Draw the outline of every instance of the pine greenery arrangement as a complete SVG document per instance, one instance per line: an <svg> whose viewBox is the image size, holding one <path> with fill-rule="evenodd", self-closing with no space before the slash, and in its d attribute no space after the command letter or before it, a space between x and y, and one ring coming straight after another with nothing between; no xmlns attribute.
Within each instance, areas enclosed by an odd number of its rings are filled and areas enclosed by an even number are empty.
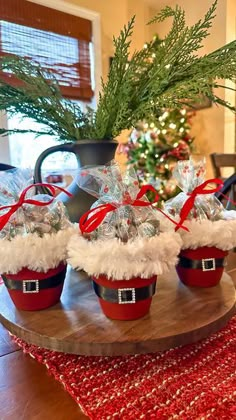
<svg viewBox="0 0 236 420"><path fill-rule="evenodd" d="M130 47L135 20L134 16L117 37L113 39L115 51L107 82L102 81L102 86L96 111L88 107L84 113L78 105L62 97L56 80L37 65L20 57L6 57L0 59L0 69L9 72L18 78L22 83L16 87L0 78L0 110L6 111L11 115L21 114L43 125L43 131L35 133L38 135L47 134L55 136L62 142L77 141L81 139L104 139L109 140L118 136L122 130L131 128L148 116L158 116L162 114L164 109L181 109L187 102L189 106L199 100L200 95L208 97L212 102L222 105L234 111L234 107L215 94L217 88L223 87L217 79L236 81L236 40L208 54L198 58L196 54L202 45L202 41L208 36L215 14L217 4L216 0L206 14L204 18L191 27L186 26L185 13L178 5L174 9L168 6L163 9L150 23L161 22L168 18L173 18L172 28L161 43L152 41L146 44L144 48L130 55ZM10 130L1 128L0 133L4 135L8 134ZM24 130L15 129L10 132L24 133Z"/></svg>

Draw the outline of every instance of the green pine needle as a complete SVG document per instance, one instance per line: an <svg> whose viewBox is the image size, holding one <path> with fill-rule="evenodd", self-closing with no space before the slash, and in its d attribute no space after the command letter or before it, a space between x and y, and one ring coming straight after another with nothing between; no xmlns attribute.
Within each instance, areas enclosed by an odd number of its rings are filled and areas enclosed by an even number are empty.
<svg viewBox="0 0 236 420"><path fill-rule="evenodd" d="M202 95L208 98L215 103L226 107L235 112L235 107L219 97L215 91L223 86L217 83L217 79L236 81L236 40L202 57L197 56L197 52L202 46L202 41L208 36L216 11L217 1L214 2L204 17L191 27L186 26L185 13L178 5L174 8L167 6L149 23L162 22L169 18L173 18L172 27L162 42L150 41L145 48L130 54L130 47L135 21L134 16L122 30L119 36L113 39L115 51L107 81L102 81L102 86L96 111L88 107L86 112L82 111L78 105L62 97L57 82L53 76L47 73L37 65L19 57L5 57L0 59L0 69L16 76L22 82L17 87L13 86L10 77L8 82L0 78L0 109L5 111L12 115L21 114L43 125L43 131L39 135L50 134L65 142L83 139L109 139L117 137L123 129L132 128L139 121L150 115L161 115L163 108L179 109L187 104L191 105L197 102ZM1 129L3 135L11 132L6 129ZM17 128L12 132L19 132Z"/></svg>

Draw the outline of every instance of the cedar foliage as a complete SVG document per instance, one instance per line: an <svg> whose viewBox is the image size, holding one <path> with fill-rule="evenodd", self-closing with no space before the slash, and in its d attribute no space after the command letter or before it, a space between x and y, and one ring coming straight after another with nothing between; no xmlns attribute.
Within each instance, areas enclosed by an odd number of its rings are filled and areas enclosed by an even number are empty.
<svg viewBox="0 0 236 420"><path fill-rule="evenodd" d="M88 107L84 113L77 104L63 98L56 80L52 75L46 73L40 66L20 57L5 57L0 59L0 68L18 78L22 83L16 87L12 85L10 80L7 82L0 77L0 110L7 111L11 116L20 113L43 125L43 132L36 132L38 136L45 134L56 136L61 142L76 141L83 139L111 139L117 137L123 129L129 129L148 116L158 116L162 114L164 109L181 109L186 103L190 106L200 100L203 95L207 97L214 103L222 105L235 112L235 107L223 100L216 94L217 88L222 87L216 79L229 80L235 82L236 76L236 40L208 54L200 57L196 54L202 45L202 41L208 36L215 14L217 4L216 0L209 9L204 18L191 27L186 26L185 13L178 5L174 8L167 6L148 23L161 22L168 18L173 18L172 27L162 42L151 41L140 50L130 54L130 47L135 20L134 16L121 31L119 36L113 39L115 51L107 82L103 80L96 111ZM4 136L11 131L3 127L0 131ZM13 132L26 132L16 128Z"/></svg>

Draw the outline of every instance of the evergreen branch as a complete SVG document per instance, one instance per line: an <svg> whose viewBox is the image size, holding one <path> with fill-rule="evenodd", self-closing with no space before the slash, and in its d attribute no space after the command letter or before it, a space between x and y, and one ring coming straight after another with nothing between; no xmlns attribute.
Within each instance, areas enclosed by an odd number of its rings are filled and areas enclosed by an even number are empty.
<svg viewBox="0 0 236 420"><path fill-rule="evenodd" d="M235 107L230 104L230 103L215 95L214 95L209 99L212 99L213 102L220 105L225 107L232 111L235 111Z"/></svg>
<svg viewBox="0 0 236 420"><path fill-rule="evenodd" d="M129 72L127 68L129 57L130 38L132 36L135 19L135 15L124 28L117 39L113 38L113 42L115 47L115 53L109 73L107 84L102 79L102 91L99 96L99 105L96 113L95 124L96 128L95 133L95 138L110 138L114 135L114 131L116 132L117 119L119 120L121 116L123 121L126 111L126 104L132 85Z"/></svg>
<svg viewBox="0 0 236 420"><path fill-rule="evenodd" d="M0 76L0 110L6 111L11 115L16 115L20 113L24 116L32 119L44 127L40 135L48 134L53 135L61 141L76 141L82 139L110 139L118 136L123 129L128 129L136 125L137 121L144 119L150 115L159 115L164 108L178 109L187 103L187 105L197 102L202 94L216 103L235 111L235 107L231 105L213 93L218 88L223 87L214 80L219 79L236 81L236 40L202 57L197 57L196 53L202 45L202 41L208 36L215 15L217 0L216 0L209 9L204 18L190 27L186 26L185 19L185 12L178 6L174 9L167 6L149 23L160 22L173 17L172 27L162 42L155 40L148 43L140 50L130 54L130 48L135 20L134 16L121 31L119 36L113 39L115 52L107 81L102 80L102 86L96 111L89 108L84 112L74 103L63 98L55 78L37 65L19 57L6 57L0 59L0 69L17 78L21 83L16 86L12 85L10 77L8 81Z"/></svg>
<svg viewBox="0 0 236 420"><path fill-rule="evenodd" d="M46 133L43 131L39 131L28 129L17 129L17 134L26 134L31 133L35 135L37 137L43 135L49 134L48 132ZM8 135L11 134L16 134L16 133L15 129L0 128L0 135L4 136L3 137ZM50 135L53 135L53 132L51 132Z"/></svg>
<svg viewBox="0 0 236 420"><path fill-rule="evenodd" d="M79 108L69 101L64 100L60 92L57 82L52 75L45 72L38 65L31 63L27 60L17 57L6 57L1 59L0 67L2 71L9 71L14 73L14 75L20 82L19 86L15 87L4 80L1 80L0 89L0 109L4 109L13 115L19 113L34 120L34 121L49 127L49 131L52 130L55 136L61 140L68 141L78 140L83 132L83 126L87 121L86 117Z"/></svg>
<svg viewBox="0 0 236 420"><path fill-rule="evenodd" d="M214 85L214 87L218 88L222 88L226 90L236 91L235 90L235 89L231 87L225 85L221 85L217 83L217 84Z"/></svg>

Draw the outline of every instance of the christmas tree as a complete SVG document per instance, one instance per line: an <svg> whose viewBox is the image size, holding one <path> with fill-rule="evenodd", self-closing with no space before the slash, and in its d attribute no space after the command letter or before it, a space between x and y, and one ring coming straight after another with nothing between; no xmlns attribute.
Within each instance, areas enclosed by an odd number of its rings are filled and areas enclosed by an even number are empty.
<svg viewBox="0 0 236 420"><path fill-rule="evenodd" d="M127 156L127 164L132 166L136 169L141 185L146 184L152 184L158 190L160 197L160 201L164 201L176 195L179 190L172 176L172 172L177 161L188 159L192 148L193 138L190 134L191 120L193 113L188 113L186 109L178 110L166 110L155 122L145 122L138 124L131 134L128 142L123 149Z"/></svg>

